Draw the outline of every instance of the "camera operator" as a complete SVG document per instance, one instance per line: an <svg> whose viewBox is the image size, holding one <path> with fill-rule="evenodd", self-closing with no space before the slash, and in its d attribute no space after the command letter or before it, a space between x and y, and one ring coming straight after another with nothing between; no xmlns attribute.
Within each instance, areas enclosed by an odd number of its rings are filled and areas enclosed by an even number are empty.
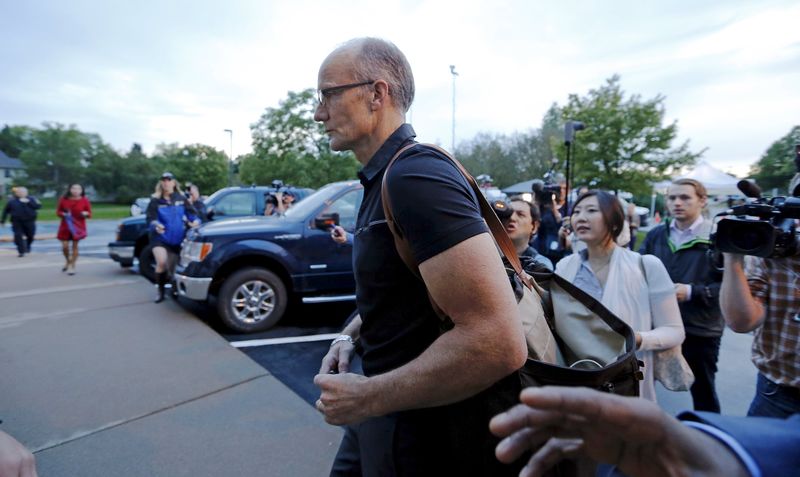
<svg viewBox="0 0 800 477"><path fill-rule="evenodd" d="M506 218L502 218L502 222L508 235L511 239L521 260L527 272L552 272L554 268L552 262L546 257L538 253L529 243L536 233L540 222L539 210L536 205L520 198L513 198L510 203L511 215Z"/></svg>
<svg viewBox="0 0 800 477"><path fill-rule="evenodd" d="M752 416L785 417L800 411L800 307L800 251L786 257L768 258L730 253L724 253L724 269L720 297L720 304L724 319L730 328L739 333L755 331L752 353L752 360L758 371L756 394L747 413ZM797 187L789 187L792 192Z"/></svg>
<svg viewBox="0 0 800 477"><path fill-rule="evenodd" d="M266 195L264 215L266 216L277 215L283 215L288 209L292 207L296 198L293 192L289 190L280 190L282 191L272 192Z"/></svg>
<svg viewBox="0 0 800 477"><path fill-rule="evenodd" d="M541 218L539 230L534 240L533 247L542 255L546 257L554 264L558 262L564 255L564 251L559 242L559 230L561 226L562 218L559 202L561 201L560 194L555 193L550 185L544 184L534 184L533 187L535 202L539 209Z"/></svg>
<svg viewBox="0 0 800 477"><path fill-rule="evenodd" d="M783 258L765 258L724 253L725 264L720 295L720 303L724 319L729 327L740 334L755 330L752 359L759 372L756 393L748 411L750 416L786 417L794 413L800 413L800 315L800 298L797 281L800 270L800 255Z"/></svg>

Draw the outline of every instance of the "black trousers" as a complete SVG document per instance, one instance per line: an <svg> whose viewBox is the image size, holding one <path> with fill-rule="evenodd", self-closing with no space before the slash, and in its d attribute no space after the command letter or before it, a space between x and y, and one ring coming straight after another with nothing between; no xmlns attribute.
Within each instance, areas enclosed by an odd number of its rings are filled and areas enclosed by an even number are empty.
<svg viewBox="0 0 800 477"><path fill-rule="evenodd" d="M18 253L22 254L30 252L31 245L34 239L36 227L35 220L12 220L12 227L14 235L14 241L17 247Z"/></svg>
<svg viewBox="0 0 800 477"><path fill-rule="evenodd" d="M509 477L518 476L530 454L511 465L500 464L493 452L500 440L488 433L488 424L491 417L514 404L506 396L516 399L519 394L519 378L514 375L497 383L487 391L461 402L441 407L404 411L373 418L345 428L345 433L330 473L330 477L438 477L454 475L470 477L475 476Z"/></svg>
<svg viewBox="0 0 800 477"><path fill-rule="evenodd" d="M720 406L715 387L715 375L717 371L717 364L721 340L721 337L704 337L687 334L682 345L682 353L687 361L695 376L695 381L690 389L693 400L694 410L720 413Z"/></svg>

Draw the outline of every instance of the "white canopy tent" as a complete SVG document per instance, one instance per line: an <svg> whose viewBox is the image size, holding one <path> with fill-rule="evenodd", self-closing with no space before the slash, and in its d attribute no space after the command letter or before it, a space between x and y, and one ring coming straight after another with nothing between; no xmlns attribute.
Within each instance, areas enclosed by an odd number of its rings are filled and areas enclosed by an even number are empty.
<svg viewBox="0 0 800 477"><path fill-rule="evenodd" d="M710 196L723 195L734 195L741 194L737 187L738 179L714 167L705 161L701 161L693 170L686 174L674 177L672 180L687 178L694 179L702 183L706 188ZM672 181L663 181L654 184L653 187L655 191L665 191Z"/></svg>

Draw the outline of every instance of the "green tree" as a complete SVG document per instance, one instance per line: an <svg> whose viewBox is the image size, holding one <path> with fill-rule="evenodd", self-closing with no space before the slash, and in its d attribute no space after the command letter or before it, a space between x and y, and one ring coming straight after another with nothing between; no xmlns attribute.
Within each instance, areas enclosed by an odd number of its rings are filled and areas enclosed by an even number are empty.
<svg viewBox="0 0 800 477"><path fill-rule="evenodd" d="M765 192L770 189L777 188L784 194L790 180L797 171L794 161L795 155L795 146L800 144L800 125L793 127L786 135L773 143L755 164L751 166L750 174Z"/></svg>
<svg viewBox="0 0 800 477"><path fill-rule="evenodd" d="M476 134L472 139L458 143L456 156L472 175L488 174L492 177L496 186L503 188L525 180L542 178L554 165L556 138L561 137L562 125L560 108L554 103L545 115L540 128L506 135L484 132Z"/></svg>
<svg viewBox="0 0 800 477"><path fill-rule="evenodd" d="M0 151L2 151L10 157L15 158L19 158L21 154L32 142L35 129L30 127L21 125L13 126L5 125L0 132Z"/></svg>
<svg viewBox="0 0 800 477"><path fill-rule="evenodd" d="M458 145L456 153L458 159L473 176L488 174L493 178L494 185L502 188L514 183L519 176L519 169L517 161L511 157L509 149L509 139L506 135L483 132L478 134L468 141L464 141Z"/></svg>
<svg viewBox="0 0 800 477"><path fill-rule="evenodd" d="M88 169L88 180L102 197L110 198L119 203L130 204L135 198L151 195L154 185L160 171L157 162L147 157L139 144L133 144L130 151L123 156L109 147L102 148L93 159Z"/></svg>
<svg viewBox="0 0 800 477"><path fill-rule="evenodd" d="M46 190L54 190L59 191L69 183L87 183L87 170L93 159L105 146L99 135L80 132L74 125L67 127L57 123L44 123L43 129L34 130L30 141L21 152L20 158L26 166L26 171L29 185L35 190L42 192Z"/></svg>
<svg viewBox="0 0 800 477"><path fill-rule="evenodd" d="M230 170L230 165L226 154L210 146L201 144L195 144L183 146L175 144L161 144L157 146L152 158L161 170L150 180L154 181L158 179L157 175L164 171L172 172L182 185L188 182L197 184L203 194L210 194L228 184Z"/></svg>
<svg viewBox="0 0 800 477"><path fill-rule="evenodd" d="M626 98L621 88L619 76L614 75L599 88L590 90L586 96L570 95L567 103L561 110L562 120L580 120L588 126L577 134L574 149L574 185L592 184L599 188L616 191L627 191L637 194L649 193L651 183L663 179L682 166L694 164L704 151L693 153L689 151L688 141L677 147L671 147L677 133L677 121L664 126L664 97L660 95L645 101L638 94ZM566 157L562 142L557 148L560 158Z"/></svg>
<svg viewBox="0 0 800 477"><path fill-rule="evenodd" d="M527 137L528 141L524 146L524 156L528 158L525 163L524 174L526 179L542 178L553 167L554 172L564 174L564 170L558 169L559 164L553 161L557 158L557 145L563 136L563 123L560 108L554 102L543 117L541 127Z"/></svg>
<svg viewBox="0 0 800 477"><path fill-rule="evenodd" d="M312 88L299 92L289 92L286 99L282 100L277 108L267 108L257 122L251 125L253 144L253 153L243 157L240 162L240 178L243 183L267 184L276 178L297 186L318 187L330 182L355 178L359 165L351 151L341 153L332 151L322 125L313 119L316 104L315 93Z"/></svg>

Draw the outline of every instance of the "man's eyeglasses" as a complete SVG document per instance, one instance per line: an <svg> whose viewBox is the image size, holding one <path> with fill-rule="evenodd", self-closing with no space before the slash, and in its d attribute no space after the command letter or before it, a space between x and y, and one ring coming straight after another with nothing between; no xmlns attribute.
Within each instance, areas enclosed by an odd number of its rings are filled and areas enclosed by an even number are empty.
<svg viewBox="0 0 800 477"><path fill-rule="evenodd" d="M370 80L361 82L342 85L325 88L317 91L317 99L319 104L324 106L329 98L346 90L357 87L373 84L377 80Z"/></svg>

